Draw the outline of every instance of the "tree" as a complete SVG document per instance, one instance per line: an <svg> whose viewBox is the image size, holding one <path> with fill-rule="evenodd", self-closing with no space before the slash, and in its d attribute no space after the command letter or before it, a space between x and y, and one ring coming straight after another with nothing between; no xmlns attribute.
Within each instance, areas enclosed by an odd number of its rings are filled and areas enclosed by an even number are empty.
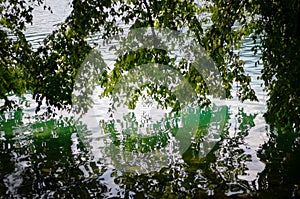
<svg viewBox="0 0 300 199"><path fill-rule="evenodd" d="M262 60L265 68L262 71L262 78L264 81L269 96L268 105L268 110L266 114L267 121L272 123L279 127L283 127L283 131L295 130L299 131L300 127L300 83L298 79L300 72L300 25L300 2L296 0L288 1L283 0L274 2L268 5L261 3L260 6L259 13L261 13L262 17L257 26L257 30L260 35L262 52Z"/></svg>
<svg viewBox="0 0 300 199"><path fill-rule="evenodd" d="M239 99L244 100L257 100L254 91L250 86L251 78L245 74L242 61L236 52L245 37L252 37L257 46L253 48L254 54L259 48L262 52L261 59L264 65L262 73L262 78L269 93L267 120L278 127L288 127L293 130L300 130L299 85L297 78L299 74L299 29L300 3L296 0L280 0L272 1L270 5L261 0L243 1L227 1L215 0L198 3L188 0L175 0L148 1L126 0L88 1L72 0L72 12L61 26L44 40L43 44L34 52L23 34L27 24L32 22L32 11L35 3L39 5L43 4L43 0L29 1L17 1L7 0L1 2L1 19L0 23L1 43L1 81L0 85L1 89L0 97L5 100L4 107L12 108L12 102L7 98L8 94L22 95L27 89L31 91L35 99L39 104L37 111L44 100L49 107L48 111L52 112L51 107L62 108L68 108L72 103L71 96L75 78L81 63L93 47L85 39L98 32L103 40L124 31L118 24L122 23L133 28L149 27L166 28L179 31L186 30L187 34L199 44L204 47L216 64L221 75L227 98L230 97L233 82L239 82ZM191 84L204 89L196 91L207 95L203 80L195 78L201 74L192 73L188 78ZM115 73L104 73L105 84L101 82L103 86L111 85L111 80L118 78ZM165 56L164 62L171 62L163 52L149 51L139 53L153 55L148 59L152 59L154 55ZM119 72L129 71L125 64L119 66ZM10 37L11 33L14 37Z"/></svg>

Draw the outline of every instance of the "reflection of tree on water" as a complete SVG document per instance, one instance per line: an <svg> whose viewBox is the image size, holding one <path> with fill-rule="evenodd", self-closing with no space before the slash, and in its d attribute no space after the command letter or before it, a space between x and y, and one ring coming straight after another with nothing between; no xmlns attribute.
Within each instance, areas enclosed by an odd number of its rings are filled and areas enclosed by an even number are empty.
<svg viewBox="0 0 300 199"><path fill-rule="evenodd" d="M167 197L180 198L187 196L198 198L206 198L209 194L216 198L220 197L255 198L264 198L271 195L275 198L295 197L299 197L299 181L300 177L298 165L299 159L298 134L271 133L269 141L263 145L259 153L259 158L266 163L266 168L252 181L243 180L240 176L247 174L247 163L252 161L250 155L246 153L244 140L253 126L256 115L246 114L241 108L236 116L230 116L237 121L235 135L229 135L229 125L225 126L222 138L205 157L199 157L201 139L194 139L191 145L183 156L183 160L157 170L138 175L132 172L121 172L102 163L103 159L99 159L90 156L89 148L83 146L80 137L86 142L86 138L80 136L86 132L85 128L71 119L62 118L57 120L51 119L38 119L33 123L26 123L22 111L17 111L11 114L1 115L0 136L0 174L1 178L0 185L0 196L15 197L78 197L90 197L121 196L126 198L130 195L137 197ZM206 131L210 125L203 125L200 130ZM203 119L209 117L208 111ZM111 155L106 154L106 159Z"/></svg>
<svg viewBox="0 0 300 199"><path fill-rule="evenodd" d="M187 152L183 154L184 163L178 163L162 169L158 172L153 172L143 175L136 176L126 172L119 180L129 186L128 190L134 190L138 194L155 197L169 197L180 198L188 195L192 197L207 197L207 195L212 195L216 197L225 195L230 196L246 197L256 191L256 187L249 181L239 179L239 175L245 174L247 167L245 163L252 160L249 154L248 156L241 147L244 143L244 138L248 135L249 131L254 125L254 121L256 114L252 115L248 115L243 112L241 108L236 116L238 128L234 137L229 135L228 128L225 128L222 136L222 140L218 142L210 152L205 157L199 158L199 147L200 139L192 144L189 148Z"/></svg>
<svg viewBox="0 0 300 199"><path fill-rule="evenodd" d="M258 154L259 158L266 163L266 167L264 171L259 175L259 180L260 194L263 197L288 198L287 197L291 198L295 197L296 198L300 197L300 169L299 171L300 156L299 133L287 132L286 133L279 131L274 131L269 134L270 138L268 142L264 144Z"/></svg>
<svg viewBox="0 0 300 199"><path fill-rule="evenodd" d="M107 122L102 121L102 125L105 133L110 137L111 143L107 145L105 154L109 154L115 166L122 171L132 171L138 173L142 172L157 171L166 166L182 161L182 154L192 145L197 145L197 149L193 148L193 152L196 152L198 158L203 158L221 138L228 115L228 108L225 106L214 106L205 109L195 108L189 108L179 114L172 113L166 114L164 118L156 122L152 122L151 118L138 122L133 111L123 117L121 120L114 120Z"/></svg>
<svg viewBox="0 0 300 199"><path fill-rule="evenodd" d="M4 197L17 198L25 197L28 198L38 198L45 197L66 198L81 196L89 196L93 189L95 196L106 188L100 184L93 184L89 178L92 175L101 175L102 171L91 160L79 139L78 131L85 132L84 128L77 123L73 119L61 118L56 120L39 118L33 123L27 123L21 110L12 113L1 115L0 132L1 132L0 139L0 195Z"/></svg>

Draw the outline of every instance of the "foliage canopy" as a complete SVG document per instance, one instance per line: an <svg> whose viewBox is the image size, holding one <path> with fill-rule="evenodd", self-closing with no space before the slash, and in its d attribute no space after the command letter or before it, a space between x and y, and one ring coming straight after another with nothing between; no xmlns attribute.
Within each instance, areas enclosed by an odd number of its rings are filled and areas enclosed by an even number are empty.
<svg viewBox="0 0 300 199"><path fill-rule="evenodd" d="M145 0L108 0L104 1L82 0L75 0L71 2L72 11L60 27L48 36L35 51L25 36L26 25L32 23L32 12L35 6L43 6L51 11L43 0L36 0L28 1L0 0L0 7L0 98L5 99L2 109L13 108L14 102L7 97L12 94L21 95L26 91L30 91L39 105L37 111L45 100L48 107L48 112L52 111L51 107L62 108L70 108L74 79L83 60L92 49L92 45L86 39L97 33L104 40L113 35L123 32L125 27L135 28L146 27L167 28L173 30L184 31L207 51L217 66L222 78L227 97L231 96L230 91L234 82L239 82L239 100L257 100L254 91L250 86L251 78L244 72L243 63L239 56L238 50L245 37L252 37L257 46L253 48L254 53L261 51L261 60L264 66L261 77L264 81L269 97L266 117L268 121L278 127L287 127L294 130L300 130L300 88L298 79L300 71L300 47L300 2L296 0L275 0L267 3L263 0L241 1L232 0L228 1L217 0L196 2L189 0L157 0L153 1ZM118 72L128 71L127 64L118 65L116 73L105 74L106 84L102 82L102 86L109 85L110 81L116 79ZM200 86L203 82L195 77L200 74L196 74L189 77L190 82ZM150 52L156 54L160 54L164 56L162 52ZM173 60L163 59L164 63ZM200 92L207 93L204 87Z"/></svg>

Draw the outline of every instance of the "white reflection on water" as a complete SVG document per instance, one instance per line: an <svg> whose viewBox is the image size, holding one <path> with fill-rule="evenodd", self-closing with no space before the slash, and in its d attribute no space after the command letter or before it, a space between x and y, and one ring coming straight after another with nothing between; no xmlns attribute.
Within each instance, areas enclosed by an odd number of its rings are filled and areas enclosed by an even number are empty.
<svg viewBox="0 0 300 199"><path fill-rule="evenodd" d="M27 29L25 33L29 42L36 48L36 47L40 45L43 40L49 34L54 30L58 29L58 24L63 22L71 12L71 9L70 4L73 1L69 0L51 0L49 1L45 1L47 6L51 7L53 13L52 14L49 10L45 10L42 6L37 6L34 8L33 15L33 24L27 26Z"/></svg>

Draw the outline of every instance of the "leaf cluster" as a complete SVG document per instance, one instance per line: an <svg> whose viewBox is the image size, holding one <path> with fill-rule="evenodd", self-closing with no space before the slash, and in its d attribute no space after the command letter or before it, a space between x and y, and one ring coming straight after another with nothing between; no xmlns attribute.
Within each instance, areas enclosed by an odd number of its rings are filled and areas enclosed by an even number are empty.
<svg viewBox="0 0 300 199"><path fill-rule="evenodd" d="M189 0L162 0L158 1L114 0L99 1L87 0L75 0L71 2L72 11L65 21L59 25L59 28L49 35L35 51L24 34L27 25L32 23L32 13L35 6L43 6L51 11L43 0L18 1L10 0L1 0L0 5L0 71L1 75L0 88L0 98L6 100L2 109L13 108L13 102L7 96L12 94L21 95L26 91L30 91L38 103L37 111L45 101L49 112L54 108L69 108L72 103L72 93L74 86L74 80L83 61L93 48L93 43L87 40L96 34L105 42L113 36L128 30L144 27L152 27L152 32L155 36L154 28L163 28L187 34L191 39L204 48L215 64L222 79L222 87L226 93L226 97L231 97L231 90L234 82L238 83L239 87L238 94L240 100L258 100L250 84L252 78L244 71L244 63L240 57L239 49L245 37L252 37L255 44L253 50L254 54L261 51L261 60L264 65L261 77L269 94L267 120L277 126L285 126L291 129L299 129L300 114L299 87L299 37L300 29L299 24L300 3L296 0L278 0L267 3L261 0L241 1L234 0L226 1L219 0L205 1L201 3ZM174 65L171 57L157 50L154 45L152 49L138 51L139 59L137 59L137 52L125 52L119 56L114 70L103 72L102 84L106 89L108 95L125 72L138 64L158 62L170 65ZM209 90L203 81L203 76L193 73L193 68L182 62L182 67L186 67L187 72L182 74L197 92L199 98L204 99ZM160 87L152 87L152 93L162 92ZM173 105L174 109L174 103L168 102L164 105ZM156 96L161 99L167 96ZM134 106L134 98L130 106Z"/></svg>

